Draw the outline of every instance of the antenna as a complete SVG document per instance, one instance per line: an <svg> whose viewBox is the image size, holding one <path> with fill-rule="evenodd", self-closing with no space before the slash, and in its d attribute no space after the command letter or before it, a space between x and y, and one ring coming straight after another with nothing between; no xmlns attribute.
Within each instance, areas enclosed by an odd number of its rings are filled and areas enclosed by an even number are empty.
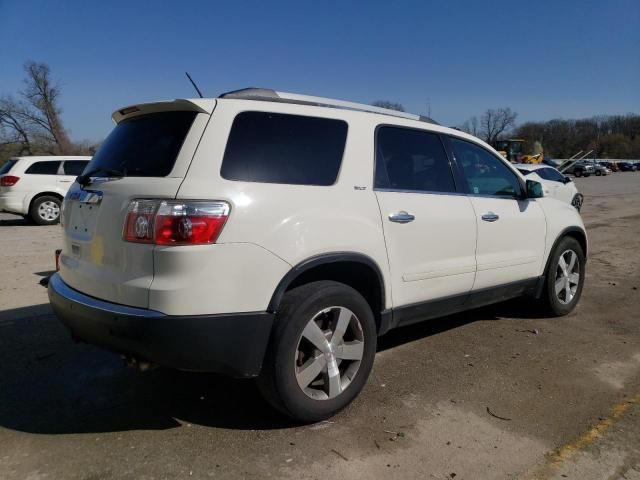
<svg viewBox="0 0 640 480"><path fill-rule="evenodd" d="M192 78L189 74L189 73L185 71L185 73L187 77L191 83L201 99L203 96L200 90Z"/></svg>

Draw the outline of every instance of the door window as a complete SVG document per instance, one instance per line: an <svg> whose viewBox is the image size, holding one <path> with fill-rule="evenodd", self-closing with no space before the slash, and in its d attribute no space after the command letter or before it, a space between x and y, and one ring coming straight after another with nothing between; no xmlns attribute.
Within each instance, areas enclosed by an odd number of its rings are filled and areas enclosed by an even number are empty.
<svg viewBox="0 0 640 480"><path fill-rule="evenodd" d="M521 186L516 174L507 167L504 162L483 148L470 142L455 138L450 138L456 160L467 182L470 194L515 198L521 196Z"/></svg>
<svg viewBox="0 0 640 480"><path fill-rule="evenodd" d="M437 134L419 130L387 126L378 127L377 135L375 187L381 189L404 190L422 192L439 192L452 193L456 191L455 184L450 165L441 141Z"/></svg>
<svg viewBox="0 0 640 480"><path fill-rule="evenodd" d="M76 176L81 175L83 171L89 162L87 161L73 160L75 161L65 161L63 165L64 175L71 175Z"/></svg>
<svg viewBox="0 0 640 480"><path fill-rule="evenodd" d="M40 162L36 162L27 168L25 172L27 174L33 174L56 175L58 172L58 170L61 163L60 161L42 161Z"/></svg>

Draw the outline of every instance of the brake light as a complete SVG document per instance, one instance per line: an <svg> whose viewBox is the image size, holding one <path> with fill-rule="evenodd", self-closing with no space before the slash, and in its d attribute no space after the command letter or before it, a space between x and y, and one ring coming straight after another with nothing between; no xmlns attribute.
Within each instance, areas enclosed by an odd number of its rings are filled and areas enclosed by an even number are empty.
<svg viewBox="0 0 640 480"><path fill-rule="evenodd" d="M6 175L0 178L0 186L13 186L19 181L20 177L10 175Z"/></svg>
<svg viewBox="0 0 640 480"><path fill-rule="evenodd" d="M228 203L219 201L194 201L150 200L133 200L129 206L124 226L123 239L130 242L164 245L183 245L212 244L216 242L227 220L230 208Z"/></svg>

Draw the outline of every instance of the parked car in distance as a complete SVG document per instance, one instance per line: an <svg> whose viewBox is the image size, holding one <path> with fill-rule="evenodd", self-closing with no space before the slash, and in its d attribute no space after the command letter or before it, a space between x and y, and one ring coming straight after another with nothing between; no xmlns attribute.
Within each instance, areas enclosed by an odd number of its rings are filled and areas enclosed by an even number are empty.
<svg viewBox="0 0 640 480"><path fill-rule="evenodd" d="M608 168L611 172L615 172L619 171L619 169L616 162L597 162L604 167Z"/></svg>
<svg viewBox="0 0 640 480"><path fill-rule="evenodd" d="M88 164L91 158L87 156L26 156L10 158L0 168L0 211L21 215L40 225L48 225L58 223L60 215L62 201L72 183Z"/></svg>
<svg viewBox="0 0 640 480"><path fill-rule="evenodd" d="M629 162L618 162L618 166L621 172L622 171L637 171L637 165L633 163Z"/></svg>
<svg viewBox="0 0 640 480"><path fill-rule="evenodd" d="M523 295L535 297L551 316L562 316L575 309L584 284L587 238L580 214L569 205L543 196L542 185L523 176L491 147L475 137L412 114L336 100L258 89L243 89L212 99L175 100L135 105L117 110L113 115L116 126L66 196L62 218L63 233L59 272L50 277L48 291L52 308L74 337L125 355L132 364L147 366L151 363L184 370L221 372L238 377L257 377L260 390L271 406L300 421L319 421L347 406L363 389L373 365L378 337L394 328Z"/></svg>
<svg viewBox="0 0 640 480"><path fill-rule="evenodd" d="M588 162L581 161L577 161L563 171L567 174L572 174L577 177L583 177L581 176L587 177L595 173L595 169L592 163Z"/></svg>
<svg viewBox="0 0 640 480"><path fill-rule="evenodd" d="M570 177L564 175L554 168L543 164L513 164L522 174L539 182L543 185L545 196L549 196L572 205L580 212L583 202L583 195L579 193L575 184Z"/></svg>
<svg viewBox="0 0 640 480"><path fill-rule="evenodd" d="M597 176L604 176L609 174L613 172L609 168L605 166L604 166L599 163L595 162L592 163L595 171L594 174Z"/></svg>

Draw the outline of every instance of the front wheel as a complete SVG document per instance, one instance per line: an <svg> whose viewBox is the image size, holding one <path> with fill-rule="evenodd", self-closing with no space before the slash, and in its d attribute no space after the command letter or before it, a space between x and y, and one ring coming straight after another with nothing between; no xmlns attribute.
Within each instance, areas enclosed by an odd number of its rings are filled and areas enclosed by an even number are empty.
<svg viewBox="0 0 640 480"><path fill-rule="evenodd" d="M584 252L579 242L574 237L565 237L559 241L552 255L546 275L543 293L543 299L549 314L556 316L562 316L571 312L577 304L581 295L585 278L585 259Z"/></svg>
<svg viewBox="0 0 640 480"><path fill-rule="evenodd" d="M30 209L29 215L34 222L39 225L51 225L59 222L61 206L61 201L57 197L51 196L41 196L34 200Z"/></svg>
<svg viewBox="0 0 640 480"><path fill-rule="evenodd" d="M582 172L580 170L576 170L574 174L576 178L577 177L581 177L582 176Z"/></svg>
<svg viewBox="0 0 640 480"><path fill-rule="evenodd" d="M351 403L365 385L373 364L376 350L377 333L372 311L365 299L354 289L341 283L330 281L317 281L296 288L286 293L277 312L274 327L258 384L265 399L275 408L298 421L307 422L319 421L330 417Z"/></svg>
<svg viewBox="0 0 640 480"><path fill-rule="evenodd" d="M596 171L595 174L597 176L601 176L602 174L602 172L600 171Z"/></svg>

